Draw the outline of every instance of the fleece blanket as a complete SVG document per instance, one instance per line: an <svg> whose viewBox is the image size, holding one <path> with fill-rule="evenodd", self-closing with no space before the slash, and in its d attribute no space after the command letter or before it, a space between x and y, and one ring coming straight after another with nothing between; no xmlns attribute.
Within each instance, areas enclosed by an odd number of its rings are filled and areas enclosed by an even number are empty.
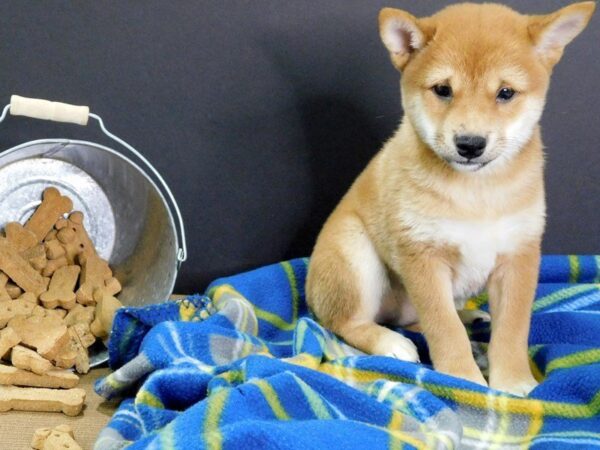
<svg viewBox="0 0 600 450"><path fill-rule="evenodd" d="M409 363L387 357L365 355L343 343L312 319L305 304L304 284L308 260L300 258L213 282L205 295L194 295L185 300L138 308L126 307L116 314L109 350L113 373L97 382L95 391L108 399L123 399L113 418L97 439L96 450L121 449L297 449L478 448L482 449L543 448L600 448L600 256L544 256L530 334L531 365L540 385L526 398L519 398L432 371L423 337L417 334L407 334L418 346L422 363ZM477 323L468 330L483 369L487 363L484 354L489 337L489 323ZM487 310L486 295L469 300L469 308Z"/></svg>

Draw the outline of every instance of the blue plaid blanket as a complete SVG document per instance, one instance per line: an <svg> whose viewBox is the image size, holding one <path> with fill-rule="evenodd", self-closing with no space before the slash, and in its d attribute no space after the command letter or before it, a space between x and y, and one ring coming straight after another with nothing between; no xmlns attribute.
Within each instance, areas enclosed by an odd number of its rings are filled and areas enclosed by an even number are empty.
<svg viewBox="0 0 600 450"><path fill-rule="evenodd" d="M112 374L97 381L96 392L107 398L124 398L108 426L100 433L95 448L101 450L127 448L182 449L297 449L478 448L482 449L541 448L600 448L600 256L544 256L530 334L531 366L541 384L525 400L432 371L422 335L407 333L418 345L423 363L410 363L379 356L368 356L348 346L314 321L307 310L303 291L308 259L292 260L213 282L204 296L194 295L185 300L138 308L123 308L116 316L109 348ZM478 323L468 329L482 369L486 366L485 351L489 336L489 323ZM469 300L468 307L487 310L486 295Z"/></svg>

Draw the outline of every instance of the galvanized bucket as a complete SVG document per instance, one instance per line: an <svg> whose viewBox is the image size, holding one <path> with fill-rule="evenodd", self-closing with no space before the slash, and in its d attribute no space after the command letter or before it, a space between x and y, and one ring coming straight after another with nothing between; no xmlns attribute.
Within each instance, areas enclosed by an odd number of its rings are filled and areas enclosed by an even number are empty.
<svg viewBox="0 0 600 450"><path fill-rule="evenodd" d="M89 118L95 120L106 136L126 150L133 159L119 151L93 142L64 139L46 139L27 142L0 153L0 227L11 221L25 222L40 203L43 190L53 185L73 200L75 210L83 211L85 218L85 225L101 257L108 260L115 275L124 286L119 298L124 305L137 305L165 301L172 293L178 270L187 257L185 230L179 207L168 185L148 160L130 145L107 130L101 118L89 112L89 107L12 96L10 105L6 105L0 117L0 124L9 115L88 125ZM92 366L106 361L106 351L102 348L95 350L91 356Z"/></svg>

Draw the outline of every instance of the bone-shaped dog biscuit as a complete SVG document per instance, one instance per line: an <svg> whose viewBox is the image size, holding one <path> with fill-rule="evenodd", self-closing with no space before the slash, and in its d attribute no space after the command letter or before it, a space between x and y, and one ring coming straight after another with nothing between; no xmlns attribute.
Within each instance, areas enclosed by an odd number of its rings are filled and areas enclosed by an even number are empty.
<svg viewBox="0 0 600 450"><path fill-rule="evenodd" d="M92 333L99 338L104 338L108 336L112 328L113 320L117 310L123 306L120 301L101 289L97 289L94 293L94 297L97 302L95 319L90 326Z"/></svg>
<svg viewBox="0 0 600 450"><path fill-rule="evenodd" d="M70 340L61 350L54 359L57 366L62 368L67 369L74 367L78 361L79 356L78 348L76 344ZM89 370L89 361L88 363L86 372L79 372L82 373L87 373ZM71 335L72 334L68 333L69 338L71 339ZM86 356L87 358L87 351Z"/></svg>
<svg viewBox="0 0 600 450"><path fill-rule="evenodd" d="M74 439L74 435L72 429L67 425L59 425L53 429L49 428L43 428L36 430L32 439L31 446L33 449L40 450L81 450L81 448Z"/></svg>
<svg viewBox="0 0 600 450"><path fill-rule="evenodd" d="M20 345L13 346L11 353L11 363L17 368L24 370L30 371L38 375L42 375L56 368L52 364L52 363L44 358L34 351Z"/></svg>
<svg viewBox="0 0 600 450"><path fill-rule="evenodd" d="M88 325L94 320L95 310L95 306L84 306L77 304L74 308L70 310L64 320L65 324L68 326L72 326L78 323L83 323Z"/></svg>
<svg viewBox="0 0 600 450"><path fill-rule="evenodd" d="M60 195L59 191L56 188L50 187L44 190L42 202L25 225L25 228L33 232L37 238L38 243L42 241L53 227L57 220L64 214L72 210L73 206L72 202L68 197Z"/></svg>
<svg viewBox="0 0 600 450"><path fill-rule="evenodd" d="M38 374L25 370L16 367L0 364L0 385L6 385L30 387L59 388L64 389L76 387L79 381L79 377L69 370L50 370L43 374Z"/></svg>
<svg viewBox="0 0 600 450"><path fill-rule="evenodd" d="M49 241L45 242L46 252L47 258L51 260L57 259L65 255L65 248L58 239L54 239Z"/></svg>
<svg viewBox="0 0 600 450"><path fill-rule="evenodd" d="M7 275L21 288L25 291L39 294L44 291L46 287L46 283L43 277L25 260L8 240L4 239L0 239L0 269Z"/></svg>
<svg viewBox="0 0 600 450"><path fill-rule="evenodd" d="M23 316L17 316L10 320L9 324L21 337L23 344L36 349L38 353L48 360L54 361L69 343L70 339L68 331L62 320L54 316L47 315L42 317L36 316L25 317Z"/></svg>
<svg viewBox="0 0 600 450"><path fill-rule="evenodd" d="M37 305L37 298L35 294L31 292L25 292L20 295L17 299L17 300L21 300L30 303L34 303L32 304Z"/></svg>
<svg viewBox="0 0 600 450"><path fill-rule="evenodd" d="M21 342L21 339L17 333L11 328L6 328L0 331L0 358L3 358L8 352L10 350Z"/></svg>
<svg viewBox="0 0 600 450"><path fill-rule="evenodd" d="M77 292L77 300L80 304L87 305L92 305L95 303L94 296L94 291L99 288L104 288L106 279L112 277L112 272L111 272L107 262L96 255L81 254L79 259L82 265L82 269L80 282L80 286Z"/></svg>
<svg viewBox="0 0 600 450"><path fill-rule="evenodd" d="M33 232L23 227L20 223L16 222L10 222L5 225L6 238L10 241L17 250L17 251L21 252L31 248L37 245L39 241L36 236Z"/></svg>
<svg viewBox="0 0 600 450"><path fill-rule="evenodd" d="M66 390L62 390L41 388L25 388L10 386L0 386L0 411L18 410L27 411L61 412L68 416L77 416L82 410L85 398L85 390L78 388L74 388Z"/></svg>
<svg viewBox="0 0 600 450"><path fill-rule="evenodd" d="M75 265L62 267L55 271L50 282L49 289L40 295L40 301L46 308L53 309L59 306L65 309L70 309L74 307L76 303L76 295L74 291L76 286L80 271L80 267Z"/></svg>
<svg viewBox="0 0 600 450"><path fill-rule="evenodd" d="M19 287L13 283L9 282L6 286L6 290L8 294L11 299L15 299L19 298L23 293L23 290Z"/></svg>
<svg viewBox="0 0 600 450"><path fill-rule="evenodd" d="M89 372L90 367L89 356L86 348L83 344L78 334L74 328L70 326L69 331L71 338L71 347L75 353L75 358L74 362L75 366L77 372L84 374Z"/></svg>
<svg viewBox="0 0 600 450"><path fill-rule="evenodd" d="M24 259L28 261L35 270L40 271L45 268L47 262L47 258L45 248L43 244L38 244L29 249L22 252L21 255Z"/></svg>
<svg viewBox="0 0 600 450"><path fill-rule="evenodd" d="M55 317L59 319L63 319L67 316L67 311L65 309L59 308L55 308L57 309L44 309L44 316L51 316Z"/></svg>
<svg viewBox="0 0 600 450"><path fill-rule="evenodd" d="M122 288L121 284L116 277L112 277L106 281L104 290L113 296L121 292Z"/></svg>
<svg viewBox="0 0 600 450"><path fill-rule="evenodd" d="M30 316L33 312L36 305L30 302L23 300L8 300L10 301L0 302L0 328L5 327L9 322L11 320L17 316Z"/></svg>
<svg viewBox="0 0 600 450"><path fill-rule="evenodd" d="M3 301L7 301L12 299L9 294L6 288L6 287L8 280L8 276L2 272L0 272L0 302Z"/></svg>
<svg viewBox="0 0 600 450"><path fill-rule="evenodd" d="M73 258L80 253L84 253L88 256L97 256L96 249L83 224L84 222L84 216L82 212L76 211L70 214L68 219L59 220L56 224L56 229L59 230L56 237L64 244L68 254Z"/></svg>
<svg viewBox="0 0 600 450"><path fill-rule="evenodd" d="M42 271L42 276L49 277L53 275L55 271L62 267L67 266L68 262L66 256L62 256L56 259L48 260L46 265Z"/></svg>
<svg viewBox="0 0 600 450"><path fill-rule="evenodd" d="M87 348L94 344L96 340L95 336L91 332L91 330L89 325L85 323L78 323L68 328L76 334L80 342L84 348Z"/></svg>
<svg viewBox="0 0 600 450"><path fill-rule="evenodd" d="M78 243L76 233L70 228L66 227L59 230L57 234L57 240L63 247L65 251L65 256L69 264L74 264L76 260L78 255L83 251L83 244ZM67 221L63 219L65 222Z"/></svg>
<svg viewBox="0 0 600 450"><path fill-rule="evenodd" d="M57 230L55 229L51 229L44 238L44 243L54 240L56 240Z"/></svg>

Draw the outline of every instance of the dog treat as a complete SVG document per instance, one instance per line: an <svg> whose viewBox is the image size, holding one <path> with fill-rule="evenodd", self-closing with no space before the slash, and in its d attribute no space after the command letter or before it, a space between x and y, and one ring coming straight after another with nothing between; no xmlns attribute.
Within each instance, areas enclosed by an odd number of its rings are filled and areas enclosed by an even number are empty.
<svg viewBox="0 0 600 450"><path fill-rule="evenodd" d="M20 345L13 346L11 353L11 361L14 367L24 370L27 370L39 375L42 375L56 368L47 360L34 351Z"/></svg>
<svg viewBox="0 0 600 450"><path fill-rule="evenodd" d="M69 264L74 264L78 255L83 251L83 244L78 243L76 234L71 228L65 227L58 230L57 236L57 240L63 247L65 251L64 257L65 256ZM66 222L66 218L62 220Z"/></svg>
<svg viewBox="0 0 600 450"><path fill-rule="evenodd" d="M51 310L47 310L44 308L36 304L37 305L34 305L31 315L34 316L40 317L44 317L46 316L48 311L52 311Z"/></svg>
<svg viewBox="0 0 600 450"><path fill-rule="evenodd" d="M41 242L51 230L58 219L73 209L73 203L68 197L62 196L56 188L50 187L44 190L42 203L25 225L26 229L34 233L37 238L37 242Z"/></svg>
<svg viewBox="0 0 600 450"><path fill-rule="evenodd" d="M53 358L57 366L61 368L67 369L71 368L76 365L79 356L79 348L76 342L74 342L71 333L67 332L68 342L61 347L57 355ZM89 370L89 361L86 369ZM82 373L88 373L87 372L79 372ZM87 351L86 356L87 358Z"/></svg>
<svg viewBox="0 0 600 450"><path fill-rule="evenodd" d="M8 293L7 287L9 279L7 275L5 273L0 271L0 301L5 301L13 299L11 298L9 291Z"/></svg>
<svg viewBox="0 0 600 450"><path fill-rule="evenodd" d="M76 286L80 271L80 266L71 265L59 268L54 273L51 280L48 291L41 293L40 300L44 307L53 309L60 305L62 308L69 309L73 308L76 303L76 295L74 291Z"/></svg>
<svg viewBox="0 0 600 450"><path fill-rule="evenodd" d="M65 318L67 314L67 310L61 308L57 308L55 309L43 309L44 311L44 315L46 316L50 316L55 317L59 319L63 319Z"/></svg>
<svg viewBox="0 0 600 450"><path fill-rule="evenodd" d="M90 370L89 355L87 349L89 347L95 342L96 338L91 332L89 325L82 323L78 323L68 329L71 334L73 348L77 351L77 356L75 362L75 367L78 373L86 373Z"/></svg>
<svg viewBox="0 0 600 450"><path fill-rule="evenodd" d="M0 328L4 328L9 322L11 320L17 316L27 317L31 315L36 305L30 302L23 300L10 300L8 301L0 302Z"/></svg>
<svg viewBox="0 0 600 450"><path fill-rule="evenodd" d="M35 294L31 292L25 292L20 295L16 300L20 300L37 305L37 299Z"/></svg>
<svg viewBox="0 0 600 450"><path fill-rule="evenodd" d="M47 258L45 248L43 244L38 244L27 250L26 250L20 254L24 259L28 261L35 270L40 271L45 268L47 262Z"/></svg>
<svg viewBox="0 0 600 450"><path fill-rule="evenodd" d="M0 269L13 280L12 281L25 291L38 294L44 291L46 287L44 278L25 260L21 256L11 243L5 239L0 239Z"/></svg>
<svg viewBox="0 0 600 450"><path fill-rule="evenodd" d="M67 257L63 256L56 259L48 260L46 265L42 272L42 276L49 277L53 275L55 271L62 267L67 266L68 264Z"/></svg>
<svg viewBox="0 0 600 450"><path fill-rule="evenodd" d="M118 279L112 277L106 281L104 290L113 296L117 294L122 291L122 286Z"/></svg>
<svg viewBox="0 0 600 450"><path fill-rule="evenodd" d="M66 347L69 343L70 339L67 328L61 319L57 317L47 315L43 317L35 316L26 317L22 316L17 316L10 320L9 324L21 337L23 344L36 349L38 353L48 360L54 361Z"/></svg>
<svg viewBox="0 0 600 450"><path fill-rule="evenodd" d="M78 443L75 441L73 431L71 427L67 425L59 425L53 429L49 428L43 428L36 430L32 439L31 446L33 449L40 450L82 450Z"/></svg>
<svg viewBox="0 0 600 450"><path fill-rule="evenodd" d="M57 239L57 230L55 229L51 229L45 237L43 241L45 243Z"/></svg>
<svg viewBox="0 0 600 450"><path fill-rule="evenodd" d="M76 416L81 412L85 398L85 391L80 388L74 388L66 390L62 390L42 388L25 388L10 386L0 386L0 411L18 410L27 411L61 412L68 416Z"/></svg>
<svg viewBox="0 0 600 450"><path fill-rule="evenodd" d="M67 219L59 220L56 225L56 229L60 231L57 234L58 239L64 244L68 254L69 252L74 257L80 253L84 253L88 256L97 256L96 249L83 224L84 220L84 216L82 212L76 211L71 213Z"/></svg>
<svg viewBox="0 0 600 450"><path fill-rule="evenodd" d="M29 230L25 229L20 223L16 222L10 222L5 225L6 238L10 241L17 251L21 252L31 248L37 245L39 241L34 233Z"/></svg>
<svg viewBox="0 0 600 450"><path fill-rule="evenodd" d="M3 358L8 352L10 350L21 342L21 339L17 333L11 328L6 328L0 331L0 358Z"/></svg>
<svg viewBox="0 0 600 450"><path fill-rule="evenodd" d="M89 326L94 319L95 313L95 306L83 306L77 303L74 308L68 311L68 313L64 320L65 324L68 326L72 326L78 323L83 323Z"/></svg>
<svg viewBox="0 0 600 450"><path fill-rule="evenodd" d="M0 272L0 302L5 301L11 300L12 299L9 294L6 288L6 283L7 285L8 278L4 273Z"/></svg>
<svg viewBox="0 0 600 450"><path fill-rule="evenodd" d="M5 288L8 294L11 299L16 299L20 297L23 293L23 290L19 287L13 283L9 282L10 283L7 283Z"/></svg>
<svg viewBox="0 0 600 450"><path fill-rule="evenodd" d="M55 239L45 242L46 254L48 259L53 260L57 259L65 255L65 249L59 240L55 238Z"/></svg>
<svg viewBox="0 0 600 450"><path fill-rule="evenodd" d="M78 323L68 328L71 330L78 336L79 340L83 347L87 348L94 344L96 338L91 332L90 326L85 323Z"/></svg>
<svg viewBox="0 0 600 450"><path fill-rule="evenodd" d="M104 288L106 279L110 279L112 275L108 263L96 255L81 254L79 258L82 267L80 283L80 286L77 292L77 300L80 304L87 305L92 305L95 303L93 293L98 288Z"/></svg>
<svg viewBox="0 0 600 450"><path fill-rule="evenodd" d="M89 372L90 367L89 356L87 351L87 347L84 345L79 335L75 329L72 326L69 331L71 338L71 347L75 353L75 358L74 362L75 366L77 372L84 374Z"/></svg>
<svg viewBox="0 0 600 450"><path fill-rule="evenodd" d="M90 326L91 331L96 337L103 338L107 337L111 330L114 317L117 310L123 306L116 298L101 289L96 289L94 292L94 297L97 303L95 319Z"/></svg>
<svg viewBox="0 0 600 450"><path fill-rule="evenodd" d="M68 389L77 386L79 379L77 375L68 370L50 370L43 374L38 374L25 370L16 367L0 364L0 385L7 385L29 387L36 387L53 388Z"/></svg>

